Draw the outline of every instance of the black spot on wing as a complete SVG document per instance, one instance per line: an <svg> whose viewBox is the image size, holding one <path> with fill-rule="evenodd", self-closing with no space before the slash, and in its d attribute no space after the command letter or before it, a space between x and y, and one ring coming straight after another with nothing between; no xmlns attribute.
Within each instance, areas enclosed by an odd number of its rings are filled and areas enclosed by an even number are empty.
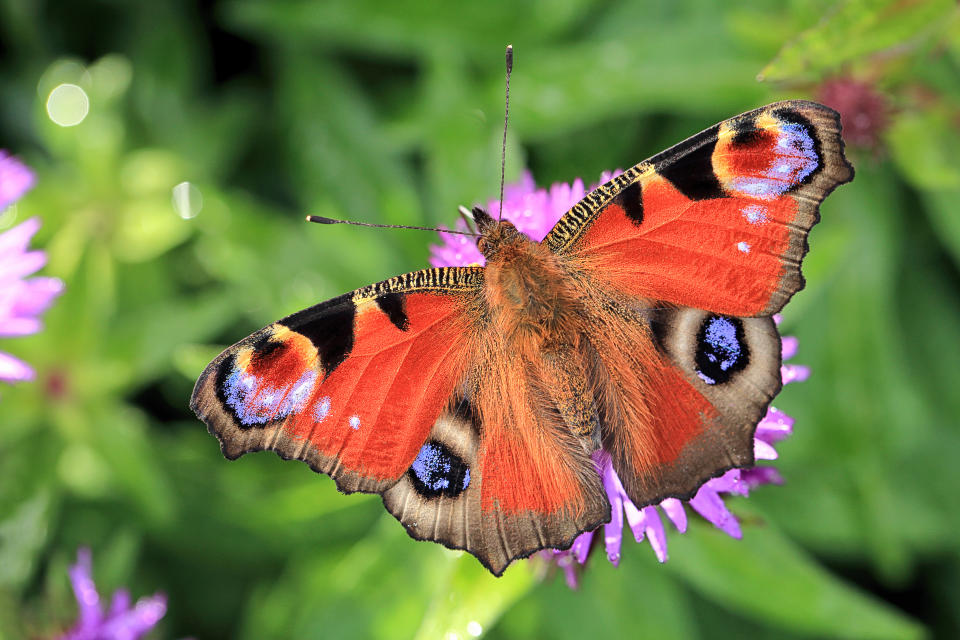
<svg viewBox="0 0 960 640"><path fill-rule="evenodd" d="M424 444L415 460L408 471L408 475L415 490L425 498L436 498L440 496L455 497L467 488L470 482L470 470L468 465L441 442L432 440Z"/></svg>
<svg viewBox="0 0 960 640"><path fill-rule="evenodd" d="M712 155L717 142L720 124L718 124L668 150L654 158L654 165L657 172L672 183L679 191L692 200L700 200L724 197L725 193L713 169Z"/></svg>
<svg viewBox="0 0 960 640"><path fill-rule="evenodd" d="M278 323L308 338L317 350L326 376L330 375L349 355L354 345L354 320L356 309L352 299L352 294L347 294L286 317Z"/></svg>
<svg viewBox="0 0 960 640"><path fill-rule="evenodd" d="M640 226L643 221L643 213L642 190L639 179L627 187L617 195L615 200L623 209L627 217L636 226Z"/></svg>
<svg viewBox="0 0 960 640"><path fill-rule="evenodd" d="M375 300L379 308L385 313L392 324L402 331L409 331L409 320L405 310L405 294L396 292L379 295Z"/></svg>
<svg viewBox="0 0 960 640"><path fill-rule="evenodd" d="M226 389L227 381L229 377L236 367L235 360L235 355L231 354L221 362L216 371L216 375L214 387L216 395L222 407L236 419L238 419L234 411L227 403L227 393Z"/></svg>
<svg viewBox="0 0 960 640"><path fill-rule="evenodd" d="M271 360L277 356L281 356L286 349L286 345L281 342L273 340L271 332L266 332L251 345L253 351L251 355L251 365L255 368L268 367Z"/></svg>
<svg viewBox="0 0 960 640"><path fill-rule="evenodd" d="M745 114L734 119L731 124L734 134L731 143L734 146L748 146L757 142L760 138L760 133L756 126L756 113Z"/></svg>

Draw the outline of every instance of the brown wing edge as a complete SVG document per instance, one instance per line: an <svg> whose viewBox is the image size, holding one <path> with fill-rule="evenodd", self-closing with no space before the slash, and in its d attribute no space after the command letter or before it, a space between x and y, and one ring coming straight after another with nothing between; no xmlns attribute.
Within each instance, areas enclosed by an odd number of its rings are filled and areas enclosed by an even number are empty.
<svg viewBox="0 0 960 640"><path fill-rule="evenodd" d="M785 258L785 267L777 291L772 295L767 307L761 315L771 315L781 310L793 295L804 288L805 281L800 268L803 259L809 251L808 233L821 219L819 208L823 200L838 187L853 180L855 172L845 155L845 144L841 135L842 125L839 113L828 107L811 101L795 100L768 105L761 112L776 112L782 110L798 114L810 123L818 154L823 161L823 166L818 168L809 179L788 193L799 203L795 227L791 228L789 246Z"/></svg>
<svg viewBox="0 0 960 640"><path fill-rule="evenodd" d="M482 479L478 462L480 432L470 417L447 410L436 421L428 441L440 442L468 463L471 470L470 484L457 496L441 496L429 499L417 492L411 472L403 475L397 483L382 493L383 505L405 528L408 534L416 540L435 541L450 549L467 551L495 576L499 577L514 560L526 558L543 549L568 549L581 533L595 529L610 520L611 507L597 475L598 492L582 514L561 513L549 515L532 512L510 515L498 511L484 512L481 508Z"/></svg>

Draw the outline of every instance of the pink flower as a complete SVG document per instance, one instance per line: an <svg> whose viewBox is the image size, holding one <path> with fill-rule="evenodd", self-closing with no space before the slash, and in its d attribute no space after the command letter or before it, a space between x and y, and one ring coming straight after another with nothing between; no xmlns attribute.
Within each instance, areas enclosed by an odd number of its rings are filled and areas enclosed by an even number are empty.
<svg viewBox="0 0 960 640"><path fill-rule="evenodd" d="M891 107L889 99L871 83L850 77L836 77L822 83L817 91L816 100L838 111L841 115L844 139L852 145L868 148L877 148L883 135L889 127L891 118Z"/></svg>
<svg viewBox="0 0 960 640"><path fill-rule="evenodd" d="M104 611L98 591L92 577L92 555L90 549L82 548L78 550L77 563L70 567L69 575L78 604L78 618L73 628L61 636L58 640L136 640L151 630L166 613L166 596L161 594L140 598L132 607L129 591L122 589L117 590L112 596L109 607Z"/></svg>
<svg viewBox="0 0 960 640"><path fill-rule="evenodd" d="M656 505L637 508L628 497L606 451L600 450L592 455L611 505L611 521L599 529L581 534L568 550L545 550L539 555L555 562L564 572L568 584L574 589L577 585L577 568L586 562L597 534L601 534L608 559L615 566L620 560L624 522L638 543L647 540L659 561L664 563L668 558L667 538L662 515L682 534L687 530L687 514L684 501L668 498ZM586 194L583 182L578 178L572 185L554 184L548 189L538 189L528 171L518 183L506 186L504 195L503 216L534 240L541 241L559 218ZM779 484L783 481L774 467L758 466L750 469L734 469L706 482L686 505L720 530L735 538L742 537L739 521L726 507L722 494L748 495L751 489L764 484ZM772 406L759 424L754 437L755 457L758 462L776 460L777 452L773 445L792 433L793 419ZM470 236L440 234L443 244L431 247L431 263L435 266L483 264L484 260ZM809 375L808 367L786 364L780 369L784 384L805 380ZM797 350L797 338L785 337L782 342L783 360L791 359ZM496 217L500 203L491 200L486 210ZM459 220L455 228L464 232L468 227ZM604 183L619 172L600 176Z"/></svg>
<svg viewBox="0 0 960 640"><path fill-rule="evenodd" d="M34 185L35 177L29 168L3 150L0 150L0 210L4 209L22 197Z"/></svg>
<svg viewBox="0 0 960 640"><path fill-rule="evenodd" d="M59 279L47 277L26 278L46 264L45 252L28 250L30 240L40 227L39 218L31 218L0 235L0 337L16 337L40 332L42 326L38 316L43 313L63 290L63 284ZM33 185L34 177L28 168L0 149L0 209L7 207L24 194ZM34 372L32 368L20 360L0 351L0 380L14 382L34 379Z"/></svg>

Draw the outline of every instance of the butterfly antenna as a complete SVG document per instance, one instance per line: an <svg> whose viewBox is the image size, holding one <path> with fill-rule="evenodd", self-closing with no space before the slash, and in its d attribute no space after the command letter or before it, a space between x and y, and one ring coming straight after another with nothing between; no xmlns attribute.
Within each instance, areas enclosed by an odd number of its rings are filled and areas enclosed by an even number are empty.
<svg viewBox="0 0 960 640"><path fill-rule="evenodd" d="M309 215L305 218L309 222L331 225L334 224L345 224L359 226L381 228L406 229L430 231L441 233L447 233L472 236L478 236L477 232L466 232L448 229L417 226L405 225L395 225L368 223L329 218L321 216Z"/></svg>
<svg viewBox="0 0 960 640"><path fill-rule="evenodd" d="M498 218L498 223L502 218L503 203L504 193L505 163L505 150L507 138L507 127L509 111L509 95L510 81L513 64L513 49L512 45L507 45L505 56L506 70L505 93L505 113L503 133L501 153L501 169L500 192L500 200Z"/></svg>

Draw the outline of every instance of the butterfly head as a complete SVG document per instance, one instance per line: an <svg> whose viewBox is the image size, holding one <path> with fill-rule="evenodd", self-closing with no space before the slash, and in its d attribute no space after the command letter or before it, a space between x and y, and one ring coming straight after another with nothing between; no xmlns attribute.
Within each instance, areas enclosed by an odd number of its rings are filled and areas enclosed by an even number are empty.
<svg viewBox="0 0 960 640"><path fill-rule="evenodd" d="M473 207L472 214L478 230L481 235L477 241L477 247L488 261L505 247L524 241L526 237L510 222L505 220L498 220L489 215L485 210L479 207Z"/></svg>

